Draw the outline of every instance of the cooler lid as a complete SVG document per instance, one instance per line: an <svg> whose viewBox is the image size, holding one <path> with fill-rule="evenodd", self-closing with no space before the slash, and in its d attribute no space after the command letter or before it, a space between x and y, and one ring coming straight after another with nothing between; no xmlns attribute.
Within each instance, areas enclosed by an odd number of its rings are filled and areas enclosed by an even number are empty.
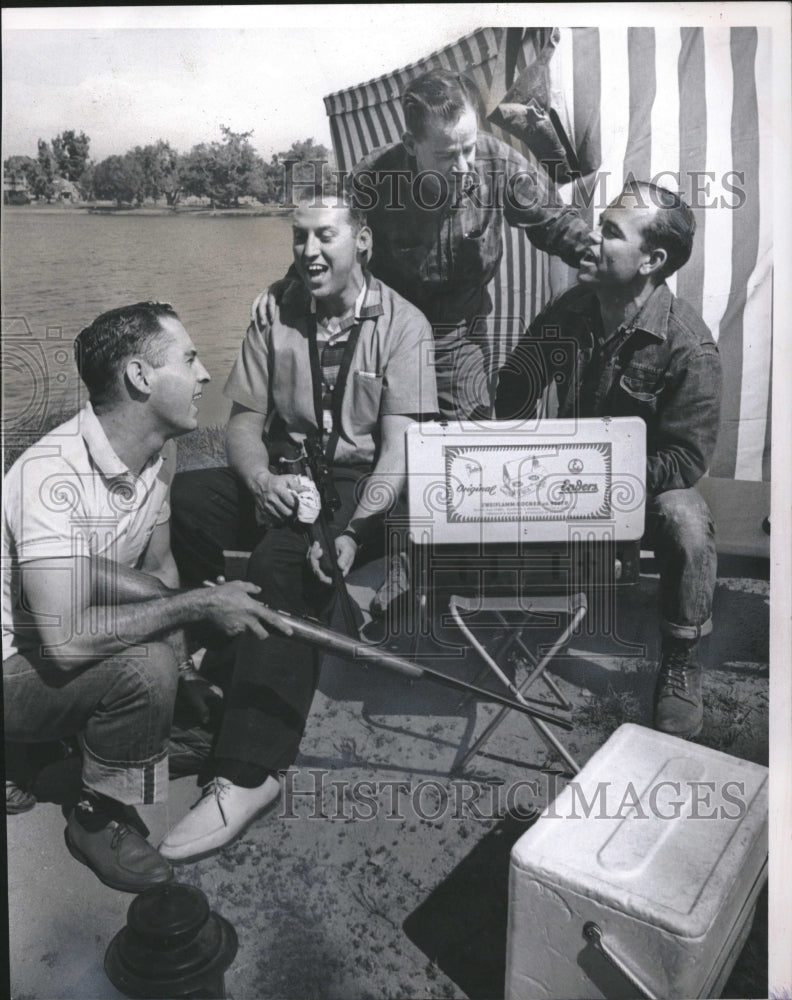
<svg viewBox="0 0 792 1000"><path fill-rule="evenodd" d="M543 884L562 885L686 937L698 937L711 927L736 880L751 885L763 865L767 851L768 770L764 767L636 725L622 725L512 848L512 865L534 873Z"/></svg>

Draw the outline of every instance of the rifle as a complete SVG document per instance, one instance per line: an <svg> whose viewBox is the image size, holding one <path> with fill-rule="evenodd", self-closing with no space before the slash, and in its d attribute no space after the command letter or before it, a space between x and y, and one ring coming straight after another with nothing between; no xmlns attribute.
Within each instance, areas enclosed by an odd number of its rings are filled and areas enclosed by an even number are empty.
<svg viewBox="0 0 792 1000"><path fill-rule="evenodd" d="M444 686L474 694L481 699L491 701L515 710L538 720L555 725L569 732L573 727L571 722L550 712L525 704L429 668L420 666L405 658L389 651L351 638L333 630L315 621L268 608L272 620L291 632L293 638L305 641L353 661L361 661L385 668L413 679L425 680Z"/></svg>

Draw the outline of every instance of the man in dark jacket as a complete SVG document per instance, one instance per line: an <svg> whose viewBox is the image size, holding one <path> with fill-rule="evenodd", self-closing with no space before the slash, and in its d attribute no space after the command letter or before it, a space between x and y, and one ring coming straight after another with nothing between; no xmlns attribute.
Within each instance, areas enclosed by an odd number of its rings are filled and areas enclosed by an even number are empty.
<svg viewBox="0 0 792 1000"><path fill-rule="evenodd" d="M588 244L589 226L575 209L563 205L547 178L517 152L490 134L478 131L476 96L464 79L445 70L432 70L410 82L402 95L405 129L402 141L373 151L355 166L351 180L352 196L365 212L373 237L372 273L420 309L433 326L439 408L442 416L465 418L491 415L491 355L487 319L493 308L486 288L498 269L503 251L502 222L521 229L535 246L575 267Z"/></svg>
<svg viewBox="0 0 792 1000"><path fill-rule="evenodd" d="M654 702L654 728L686 738L698 734L702 725L701 669L696 657L697 641L712 630L711 611L716 572L714 529L709 509L693 486L707 470L716 442L720 413L721 373L718 351L708 328L690 306L673 295L664 280L687 262L692 249L695 221L689 207L671 192L645 182L629 186L602 214L590 247L580 263L577 285L552 302L536 319L500 373L496 405L497 417L514 418L531 415L537 401L535 387L554 379L558 387L559 417L641 416L647 427L646 513L648 538L660 567L662 655ZM554 350L559 335L576 346L572 353Z"/></svg>

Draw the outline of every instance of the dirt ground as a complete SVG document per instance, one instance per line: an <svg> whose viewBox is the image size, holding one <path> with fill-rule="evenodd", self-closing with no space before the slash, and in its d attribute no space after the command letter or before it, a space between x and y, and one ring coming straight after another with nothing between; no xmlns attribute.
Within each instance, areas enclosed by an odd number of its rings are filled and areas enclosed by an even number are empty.
<svg viewBox="0 0 792 1000"><path fill-rule="evenodd" d="M454 769L463 752L496 711L493 706L438 687L327 657L300 754L277 809L255 823L237 843L217 856L177 870L178 880L201 888L213 908L235 925L240 948L225 977L227 996L240 1000L267 998L498 998L504 989L509 851L554 791L564 786L563 769L524 717L509 711L501 728L462 773ZM65 761L38 777L39 804L29 813L8 818L11 996L16 1000L113 998L119 996L102 973L103 955L114 934L123 926L130 896L107 889L68 856L63 845L61 805L76 774L74 761ZM592 613L553 668L553 677L572 705L573 732L558 735L582 765L622 722L650 723L655 658L657 579L650 572L620 594L616 610L602 613L614 623L607 637ZM768 763L768 583L762 568L724 566L716 589L715 631L700 647L705 670L705 727L697 742L764 765ZM767 997L766 894L762 894L752 931L723 996ZM432 633L420 639L421 662L459 677L473 678L478 666L453 629L435 618ZM197 796L195 778L172 781L170 805L141 811L155 841ZM358 572L351 590L364 607L384 572L381 563ZM394 635L388 645L408 653L411 637ZM547 640L547 629L530 629L528 647ZM525 676L526 664L515 656L509 667L519 681ZM487 646L497 645L499 629L483 632Z"/></svg>

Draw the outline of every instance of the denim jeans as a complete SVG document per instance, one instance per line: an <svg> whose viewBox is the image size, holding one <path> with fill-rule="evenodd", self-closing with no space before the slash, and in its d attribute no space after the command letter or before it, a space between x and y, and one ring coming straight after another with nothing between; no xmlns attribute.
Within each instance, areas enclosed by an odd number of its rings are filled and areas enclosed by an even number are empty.
<svg viewBox="0 0 792 1000"><path fill-rule="evenodd" d="M174 655L167 643L151 642L134 650L143 656L121 655L93 664L78 672L64 672L29 652L13 655L3 662L3 681L5 737L9 742L38 743L79 735L83 756L82 780L89 787L126 805L147 804L166 800L168 776L167 746L179 676Z"/></svg>
<svg viewBox="0 0 792 1000"><path fill-rule="evenodd" d="M653 548L660 573L660 595L661 629L665 634L679 638L697 639L713 631L711 615L717 568L713 520L707 504L694 488L670 490L652 497L647 501L645 543Z"/></svg>

